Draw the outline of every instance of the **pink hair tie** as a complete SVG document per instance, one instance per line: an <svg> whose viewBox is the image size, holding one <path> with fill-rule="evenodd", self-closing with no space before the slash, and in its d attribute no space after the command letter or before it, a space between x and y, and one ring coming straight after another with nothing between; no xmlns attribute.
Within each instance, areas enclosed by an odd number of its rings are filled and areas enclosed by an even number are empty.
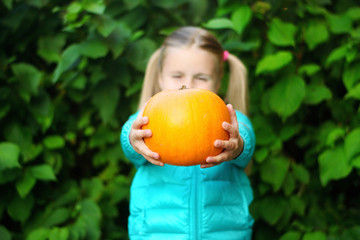
<svg viewBox="0 0 360 240"><path fill-rule="evenodd" d="M229 52L225 50L223 53L223 60L226 61L228 60Z"/></svg>

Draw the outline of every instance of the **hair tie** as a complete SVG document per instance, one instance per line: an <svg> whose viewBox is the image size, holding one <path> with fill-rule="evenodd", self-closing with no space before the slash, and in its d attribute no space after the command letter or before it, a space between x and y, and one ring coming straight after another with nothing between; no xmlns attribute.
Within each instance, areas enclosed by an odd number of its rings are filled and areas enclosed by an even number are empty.
<svg viewBox="0 0 360 240"><path fill-rule="evenodd" d="M223 53L223 60L226 61L228 60L229 52L225 50Z"/></svg>

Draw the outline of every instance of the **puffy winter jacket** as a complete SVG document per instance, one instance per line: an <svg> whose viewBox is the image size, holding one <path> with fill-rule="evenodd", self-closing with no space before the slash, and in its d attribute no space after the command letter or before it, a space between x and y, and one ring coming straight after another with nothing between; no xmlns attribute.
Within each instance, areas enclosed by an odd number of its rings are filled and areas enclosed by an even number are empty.
<svg viewBox="0 0 360 240"><path fill-rule="evenodd" d="M136 167L137 171L131 186L130 215L128 221L129 238L133 240L211 240L223 239L228 240L247 240L251 239L253 220L249 212L249 206L253 198L251 186L244 170L250 160L255 148L255 137L252 125L248 118L240 112L236 111L240 134L244 141L244 149L240 156L233 160L213 167L203 169L198 166L183 167L168 165L162 167L151 164L133 149L129 141L129 133L133 122L136 118L137 114L132 115L122 128L121 137L121 144L127 158L131 160Z"/></svg>

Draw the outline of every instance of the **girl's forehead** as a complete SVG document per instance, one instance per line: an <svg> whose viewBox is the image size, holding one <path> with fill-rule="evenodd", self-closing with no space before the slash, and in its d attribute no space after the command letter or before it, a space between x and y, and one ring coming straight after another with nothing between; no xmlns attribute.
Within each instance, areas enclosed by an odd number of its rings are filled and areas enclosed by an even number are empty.
<svg viewBox="0 0 360 240"><path fill-rule="evenodd" d="M182 69L190 70L207 73L213 73L217 68L218 62L215 55L212 53L199 48L199 47L194 46L190 47L168 47L166 50L163 61L163 70L179 71Z"/></svg>

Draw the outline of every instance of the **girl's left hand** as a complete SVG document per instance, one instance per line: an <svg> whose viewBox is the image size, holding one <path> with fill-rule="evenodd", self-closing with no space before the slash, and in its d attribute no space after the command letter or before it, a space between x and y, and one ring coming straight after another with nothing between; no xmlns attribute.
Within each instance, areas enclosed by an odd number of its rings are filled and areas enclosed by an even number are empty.
<svg viewBox="0 0 360 240"><path fill-rule="evenodd" d="M240 137L238 123L237 119L236 114L231 104L228 104L227 107L230 113L231 123L223 122L222 126L224 130L228 131L230 136L229 140L217 140L213 143L215 147L224 148L223 152L216 156L211 156L206 159L207 164L201 164L201 168L206 168L218 165L223 162L232 160L239 156L242 153L244 144L242 138Z"/></svg>

